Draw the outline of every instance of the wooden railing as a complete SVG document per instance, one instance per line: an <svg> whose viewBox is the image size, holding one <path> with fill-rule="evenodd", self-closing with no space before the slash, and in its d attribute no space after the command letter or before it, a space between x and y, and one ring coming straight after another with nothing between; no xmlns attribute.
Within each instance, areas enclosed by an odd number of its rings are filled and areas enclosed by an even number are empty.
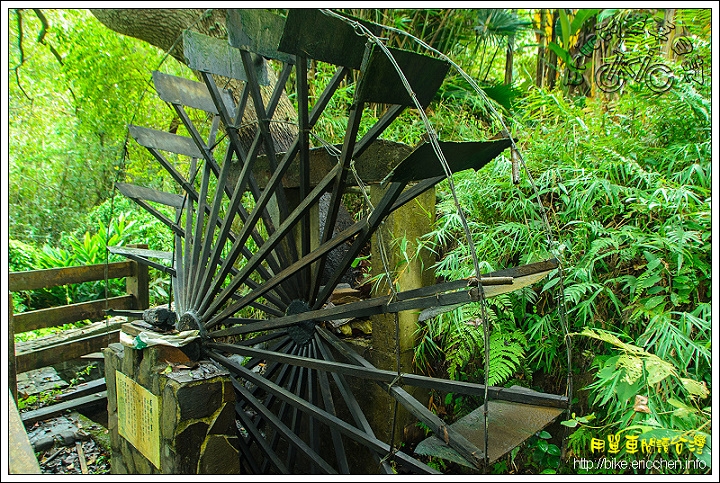
<svg viewBox="0 0 720 483"><path fill-rule="evenodd" d="M89 334L82 333L43 347L16 351L14 339L15 334L48 327L53 327L84 320L99 321L105 319L105 309L128 310L141 310L149 307L149 288L148 267L133 261L115 262L115 263L9 273L9 292L15 292L40 289L98 280L126 278L126 294L110 298L13 314L12 297L9 297L9 385L13 396L17 401L17 374L67 361L98 351L112 343L118 341L121 322L109 324ZM139 248L148 248L143 245L135 245Z"/></svg>

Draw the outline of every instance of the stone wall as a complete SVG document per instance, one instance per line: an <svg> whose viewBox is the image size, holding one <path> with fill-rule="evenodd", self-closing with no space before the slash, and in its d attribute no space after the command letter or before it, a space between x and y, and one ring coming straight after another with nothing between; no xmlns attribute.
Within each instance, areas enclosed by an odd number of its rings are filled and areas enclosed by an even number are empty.
<svg viewBox="0 0 720 483"><path fill-rule="evenodd" d="M237 428L235 422L235 394L227 372L210 361L202 361L194 365L180 349L168 346L153 346L138 350L116 343L104 350L108 400L108 424L112 450L111 469L113 474L236 474L240 472ZM123 415L119 415L117 379L117 371L128 377L131 385L138 384L156 398L159 411L159 424L149 429L146 423L134 429L143 433L143 442L147 438L159 445L158 466L152 462L153 450L143 449L143 443L129 441L119 433L129 434L129 429L119 427L123 424ZM123 330L134 336L138 330L127 323ZM126 397L120 410L136 409L139 413L143 408L130 408Z"/></svg>

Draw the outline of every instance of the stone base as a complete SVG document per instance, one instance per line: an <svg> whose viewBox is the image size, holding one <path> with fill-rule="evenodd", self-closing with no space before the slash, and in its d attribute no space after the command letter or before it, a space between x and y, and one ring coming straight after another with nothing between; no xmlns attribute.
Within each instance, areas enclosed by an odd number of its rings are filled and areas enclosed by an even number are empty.
<svg viewBox="0 0 720 483"><path fill-rule="evenodd" d="M168 346L152 346L138 350L115 343L104 349L108 401L108 426L112 446L111 471L115 474L236 474L240 473L238 432L235 422L235 394L227 371L207 360L192 364L181 350ZM146 431L143 436L159 445L159 465L153 464L152 449L142 451L135 446L144 446L138 442L133 442L120 435L123 418L118 415L117 372L129 377L130 381L150 392L152 398L156 397L159 410L159 425L149 430L144 420L138 431ZM126 332L134 336L137 329L127 324ZM124 407L131 406L124 400Z"/></svg>

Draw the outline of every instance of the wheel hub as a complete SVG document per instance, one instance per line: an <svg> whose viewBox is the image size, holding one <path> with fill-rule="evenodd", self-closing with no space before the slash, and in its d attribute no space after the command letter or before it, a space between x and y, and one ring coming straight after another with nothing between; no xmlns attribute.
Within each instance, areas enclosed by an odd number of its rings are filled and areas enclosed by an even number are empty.
<svg viewBox="0 0 720 483"><path fill-rule="evenodd" d="M308 320L299 322L292 326L288 327L288 334L299 346L303 346L307 344L312 340L314 333L314 329L316 324L314 320ZM310 310L308 303L302 300L293 300L288 306L286 310L286 315L296 315L306 312Z"/></svg>

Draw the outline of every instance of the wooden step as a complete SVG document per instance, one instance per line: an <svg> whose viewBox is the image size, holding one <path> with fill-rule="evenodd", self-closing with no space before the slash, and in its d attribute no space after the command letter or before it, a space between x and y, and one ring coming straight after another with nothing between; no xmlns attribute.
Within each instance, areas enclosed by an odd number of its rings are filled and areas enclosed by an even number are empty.
<svg viewBox="0 0 720 483"><path fill-rule="evenodd" d="M288 13L277 50L283 52L354 69L366 69L358 87L360 99L366 102L401 105L416 108L415 104L397 70L399 68L413 91L418 102L425 108L435 96L450 67L449 63L443 60L409 51L392 48L387 49L394 60L390 61L385 52L378 47L372 48L366 66L363 62L369 40L357 30L350 22L361 24L374 35L382 35L383 29L381 25L351 17L346 21L324 13L318 9L291 9Z"/></svg>
<svg viewBox="0 0 720 483"><path fill-rule="evenodd" d="M67 390L55 397L55 401L62 402L68 401L89 395L98 393L106 390L106 383L104 377L84 383L80 383L72 388Z"/></svg>
<svg viewBox="0 0 720 483"><path fill-rule="evenodd" d="M354 69L360 69L365 54L366 38L357 34L353 26L335 17L325 14L318 9L289 9L277 50L285 53L304 56L316 60ZM377 36L381 33L381 26L365 21L360 22Z"/></svg>
<svg viewBox="0 0 720 483"><path fill-rule="evenodd" d="M74 399L68 400L64 402L48 406L35 410L25 412L21 414L22 422L26 425L32 424L37 421L48 419L68 411L78 410L79 408L102 404L107 406L107 391L103 390L98 392Z"/></svg>
<svg viewBox="0 0 720 483"><path fill-rule="evenodd" d="M469 169L478 170L494 159L510 146L509 140L504 139L495 141L473 142L440 142L439 146L446 159L449 169L454 173ZM441 176L445 176L445 172L436 152L430 143L424 143L419 146L393 170L392 181L406 182L411 181L417 181Z"/></svg>
<svg viewBox="0 0 720 483"><path fill-rule="evenodd" d="M207 86L203 83L154 71L152 75L156 91L161 99L169 103L194 108L213 114L218 114L218 110L214 103ZM235 108L231 93L224 89L221 92L225 108L233 119L235 116Z"/></svg>
<svg viewBox="0 0 720 483"><path fill-rule="evenodd" d="M82 328L63 331L57 334L15 344L15 349L17 372L20 373L39 368L54 365L69 360L82 357L84 355L98 351L119 339L120 328L126 321L125 317L96 322ZM104 311L104 306L99 309ZM96 301L100 303L104 301Z"/></svg>

